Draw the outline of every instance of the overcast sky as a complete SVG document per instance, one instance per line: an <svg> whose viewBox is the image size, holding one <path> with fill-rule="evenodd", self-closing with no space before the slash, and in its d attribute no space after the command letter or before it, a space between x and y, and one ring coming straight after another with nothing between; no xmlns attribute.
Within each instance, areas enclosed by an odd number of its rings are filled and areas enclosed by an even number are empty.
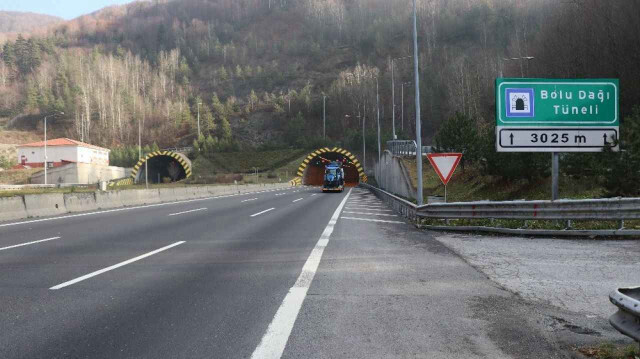
<svg viewBox="0 0 640 359"><path fill-rule="evenodd" d="M110 5L121 4L132 2L132 0L0 0L0 10L10 11L31 12L57 16L66 19L70 19L96 11Z"/></svg>

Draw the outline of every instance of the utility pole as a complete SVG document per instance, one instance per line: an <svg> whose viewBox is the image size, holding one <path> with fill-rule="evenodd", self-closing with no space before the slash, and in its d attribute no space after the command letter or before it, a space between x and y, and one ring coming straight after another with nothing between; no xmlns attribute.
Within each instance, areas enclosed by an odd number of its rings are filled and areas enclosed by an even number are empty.
<svg viewBox="0 0 640 359"><path fill-rule="evenodd" d="M323 95L323 140L326 140L326 100L327 96L325 95Z"/></svg>
<svg viewBox="0 0 640 359"><path fill-rule="evenodd" d="M199 102L197 104L198 109L197 120L198 138L199 139L201 135L200 120L200 107L202 104L203 103Z"/></svg>
<svg viewBox="0 0 640 359"><path fill-rule="evenodd" d="M378 165L380 165L381 161L381 147L380 126L380 118L379 97L379 90L378 79L376 76L376 94L377 114L377 128L378 152L378 156L379 162L378 160Z"/></svg>
<svg viewBox="0 0 640 359"><path fill-rule="evenodd" d="M417 176L417 196L416 200L418 206L423 205L422 156L421 123L420 102L419 73L418 47L417 36L417 11L416 0L413 0L413 29L414 51L414 62L415 102L416 110L415 114L416 118L416 154Z"/></svg>

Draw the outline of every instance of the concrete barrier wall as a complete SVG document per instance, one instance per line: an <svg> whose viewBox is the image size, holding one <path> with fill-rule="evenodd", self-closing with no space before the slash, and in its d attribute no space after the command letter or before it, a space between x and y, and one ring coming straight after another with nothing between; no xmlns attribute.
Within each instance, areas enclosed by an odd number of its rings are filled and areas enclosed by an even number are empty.
<svg viewBox="0 0 640 359"><path fill-rule="evenodd" d="M96 203L99 209L109 209L123 207L121 196L119 191L112 191L102 192L95 192L96 199Z"/></svg>
<svg viewBox="0 0 640 359"><path fill-rule="evenodd" d="M24 201L26 210L28 217L32 217L53 216L68 213L65 206L63 194L61 193L52 193L50 194L24 195Z"/></svg>
<svg viewBox="0 0 640 359"><path fill-rule="evenodd" d="M98 209L96 198L96 193L69 193L64 195L64 201L66 210L70 213L78 212L93 211Z"/></svg>
<svg viewBox="0 0 640 359"><path fill-rule="evenodd" d="M152 189L128 190L100 191L92 193L71 193L65 194L57 193L19 196L0 198L0 221L4 221L35 217L52 216L70 213L93 211L101 209L110 209L128 206L136 206L197 199L262 191L266 190L290 188L289 183L280 183L276 184L248 185L206 186L181 187Z"/></svg>
<svg viewBox="0 0 640 359"><path fill-rule="evenodd" d="M410 180L408 172L399 158L393 156L389 151L385 151L381 157L381 163L376 163L375 168L375 178L378 186L386 191L405 198L415 199L417 191Z"/></svg>
<svg viewBox="0 0 640 359"><path fill-rule="evenodd" d="M0 221L4 221L20 219L28 217L25 206L24 200L22 196L18 197L0 197Z"/></svg>

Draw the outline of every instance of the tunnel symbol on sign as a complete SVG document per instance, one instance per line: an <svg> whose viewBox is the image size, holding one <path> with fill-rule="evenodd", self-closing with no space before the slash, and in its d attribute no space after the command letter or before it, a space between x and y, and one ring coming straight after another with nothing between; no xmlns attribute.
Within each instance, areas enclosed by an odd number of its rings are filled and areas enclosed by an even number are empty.
<svg viewBox="0 0 640 359"><path fill-rule="evenodd" d="M534 117L534 89L506 89L506 111L507 117Z"/></svg>

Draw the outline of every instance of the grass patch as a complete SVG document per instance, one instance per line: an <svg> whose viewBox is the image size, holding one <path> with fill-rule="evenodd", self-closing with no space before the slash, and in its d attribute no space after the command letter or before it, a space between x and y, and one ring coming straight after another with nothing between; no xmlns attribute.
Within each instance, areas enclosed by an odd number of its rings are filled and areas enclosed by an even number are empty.
<svg viewBox="0 0 640 359"><path fill-rule="evenodd" d="M281 150L257 152L242 152L220 153L213 154L208 160L215 166L215 172L220 173L252 173L256 167L259 172L272 171L277 169L302 156L308 152L307 150L295 149L291 150Z"/></svg>
<svg viewBox="0 0 640 359"><path fill-rule="evenodd" d="M638 344L631 345L625 346L618 346L609 343L605 343L597 347L593 347L581 348L576 350L585 356L589 358L602 359L640 359L640 349Z"/></svg>
<svg viewBox="0 0 640 359"><path fill-rule="evenodd" d="M38 172L43 171L43 168L34 168L32 169L10 170L0 171L0 184L9 184L13 185L28 184L31 176Z"/></svg>
<svg viewBox="0 0 640 359"><path fill-rule="evenodd" d="M308 150L279 150L275 151L234 153L218 153L211 159L201 156L193 161L193 177L186 181L190 184L231 183L235 180L240 184L267 183L278 183L288 181L295 177L299 166L308 154ZM253 167L259 167L259 172L256 177ZM241 176L229 181L230 176ZM220 162L225 162L223 167Z"/></svg>

